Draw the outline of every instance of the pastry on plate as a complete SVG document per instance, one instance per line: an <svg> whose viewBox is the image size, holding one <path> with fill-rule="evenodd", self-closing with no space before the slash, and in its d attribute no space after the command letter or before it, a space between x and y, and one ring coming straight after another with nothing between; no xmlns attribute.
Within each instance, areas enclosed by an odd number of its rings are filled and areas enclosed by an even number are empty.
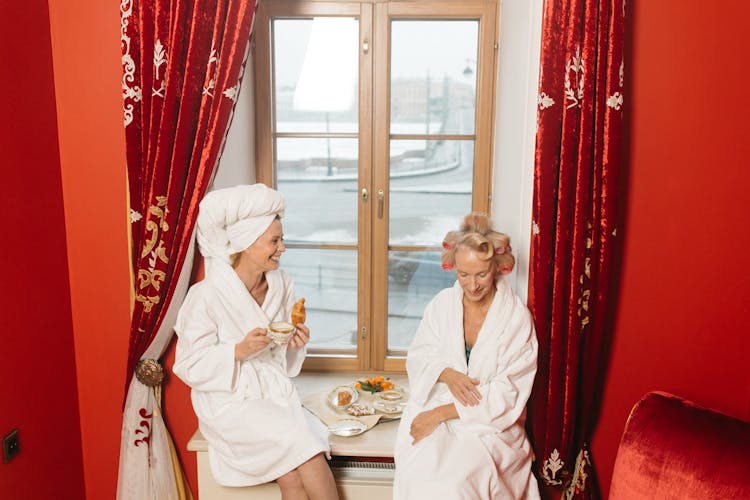
<svg viewBox="0 0 750 500"><path fill-rule="evenodd" d="M351 403L352 397L351 393L347 391L340 391L337 395L337 404L341 407L349 405Z"/></svg>

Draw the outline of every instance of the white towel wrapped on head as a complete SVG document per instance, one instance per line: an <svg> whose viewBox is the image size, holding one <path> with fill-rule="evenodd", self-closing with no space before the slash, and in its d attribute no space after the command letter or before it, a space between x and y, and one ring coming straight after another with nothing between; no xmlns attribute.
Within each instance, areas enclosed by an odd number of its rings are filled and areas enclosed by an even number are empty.
<svg viewBox="0 0 750 500"><path fill-rule="evenodd" d="M277 216L281 218L287 205L282 194L261 183L250 185L241 185L209 192L200 203L197 224L197 239L201 253L207 259L217 259L228 264L230 255L243 251L255 242L266 230Z"/></svg>

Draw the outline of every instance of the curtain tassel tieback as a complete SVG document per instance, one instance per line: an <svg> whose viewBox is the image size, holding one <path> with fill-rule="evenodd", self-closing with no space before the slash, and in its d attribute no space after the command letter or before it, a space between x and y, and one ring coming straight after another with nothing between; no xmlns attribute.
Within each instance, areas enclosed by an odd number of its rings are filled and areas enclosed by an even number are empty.
<svg viewBox="0 0 750 500"><path fill-rule="evenodd" d="M135 371L136 379L144 385L150 387L156 387L161 386L164 378L164 371L162 366L156 359L141 359L136 365Z"/></svg>

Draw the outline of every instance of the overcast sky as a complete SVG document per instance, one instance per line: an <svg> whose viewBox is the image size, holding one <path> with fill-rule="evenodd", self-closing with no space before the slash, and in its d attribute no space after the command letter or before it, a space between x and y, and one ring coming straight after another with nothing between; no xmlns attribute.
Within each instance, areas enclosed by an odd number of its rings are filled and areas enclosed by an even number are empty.
<svg viewBox="0 0 750 500"><path fill-rule="evenodd" d="M462 74L467 65L476 71L478 25L478 21L392 21L392 46L397 57L392 58L392 78L425 78L429 69L430 78L441 78L445 75L458 80L471 80ZM277 64L276 68L277 86L296 86L304 61L306 50L309 44L312 29L312 20L278 20L275 25L276 35ZM357 44L356 40L345 41L346 33L351 32L356 34L356 30L341 29L337 34L343 44ZM348 19L343 22L357 23L357 19Z"/></svg>

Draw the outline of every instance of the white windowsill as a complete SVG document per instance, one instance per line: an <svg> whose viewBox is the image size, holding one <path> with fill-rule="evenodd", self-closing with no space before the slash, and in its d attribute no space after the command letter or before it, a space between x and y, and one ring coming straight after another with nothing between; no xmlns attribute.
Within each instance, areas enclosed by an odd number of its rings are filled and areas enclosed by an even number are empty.
<svg viewBox="0 0 750 500"><path fill-rule="evenodd" d="M384 423L380 423L362 434L350 437L330 435L331 452L333 456L376 457L393 457L393 451L399 419ZM305 372L294 379L299 394L302 399L311 394L324 391L338 385L349 384L360 378L373 376L369 373L313 373ZM187 450L201 452L207 452L207 442L198 429L188 443ZM407 375L402 374L391 374L390 377L397 386L408 387Z"/></svg>

